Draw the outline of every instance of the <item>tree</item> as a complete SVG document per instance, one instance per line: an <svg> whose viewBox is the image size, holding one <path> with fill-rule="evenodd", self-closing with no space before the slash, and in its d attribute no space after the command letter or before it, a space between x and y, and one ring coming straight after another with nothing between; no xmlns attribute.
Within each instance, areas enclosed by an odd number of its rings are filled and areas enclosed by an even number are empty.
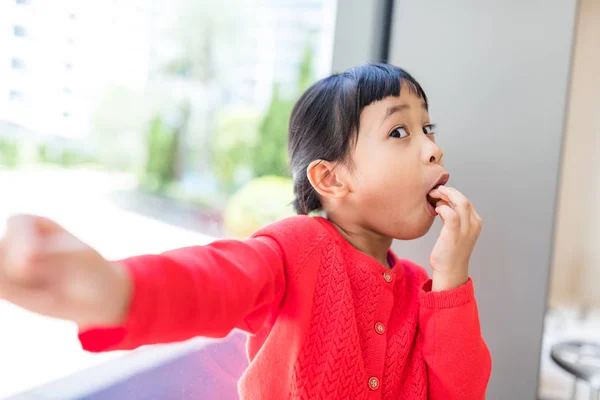
<svg viewBox="0 0 600 400"><path fill-rule="evenodd" d="M305 48L298 72L298 92L290 98L284 98L278 84L274 84L271 103L260 125L258 140L253 149L252 163L255 176L273 175L284 176L289 176L287 145L287 135L289 119L297 98L314 82L313 65L313 47L309 44Z"/></svg>
<svg viewBox="0 0 600 400"><path fill-rule="evenodd" d="M252 165L249 151L256 143L258 139L258 127L260 120L260 112L251 106L235 106L223 110L217 114L215 128L212 137L212 168L222 188L229 193L237 189L240 183L238 177L245 175L252 175Z"/></svg>
<svg viewBox="0 0 600 400"><path fill-rule="evenodd" d="M298 86L299 94L302 94L315 80L313 69L314 48L309 41L305 48L300 65L299 71Z"/></svg>
<svg viewBox="0 0 600 400"><path fill-rule="evenodd" d="M244 47L245 33L252 22L251 13L251 4L254 0L221 0L217 2L202 0L177 0L176 5L178 10L174 25L170 29L166 36L172 40L178 50L178 55L165 64L164 72L203 82L224 81L231 76L228 66L233 65L240 48Z"/></svg>
<svg viewBox="0 0 600 400"><path fill-rule="evenodd" d="M186 128L189 117L189 104L185 102L175 110L171 110L171 119L165 118L160 112L155 115L150 122L146 134L146 162L143 170L141 182L143 187L152 191L156 191L161 192L166 189L169 184L176 181L181 177L180 152L181 151L180 142L182 135Z"/></svg>
<svg viewBox="0 0 600 400"><path fill-rule="evenodd" d="M284 99L280 93L279 85L275 84L273 88L273 92L270 105L260 124L258 138L252 150L252 168L255 176L273 175L284 176L288 176L287 134L289 118L294 105L294 100Z"/></svg>
<svg viewBox="0 0 600 400"><path fill-rule="evenodd" d="M210 135L216 111L220 106L219 101L228 86L240 49L245 48L245 32L252 22L250 4L255 0L221 0L217 2L202 0L174 0L177 16L170 27L162 35L161 41L167 41L176 52L172 57L164 62L159 61L159 76L171 86L173 92L184 98L188 106L184 127L175 132L174 141L177 147L174 153L172 170L178 170L185 165L192 166L201 170L205 164L201 162L196 162L197 157L209 158L211 139ZM233 183L233 169L228 175L223 160L216 168L225 187L229 188ZM186 150L191 147L193 142L200 149L192 153ZM198 96L204 96L203 104L199 104ZM207 109L215 111L207 113ZM173 2L168 5L173 8Z"/></svg>

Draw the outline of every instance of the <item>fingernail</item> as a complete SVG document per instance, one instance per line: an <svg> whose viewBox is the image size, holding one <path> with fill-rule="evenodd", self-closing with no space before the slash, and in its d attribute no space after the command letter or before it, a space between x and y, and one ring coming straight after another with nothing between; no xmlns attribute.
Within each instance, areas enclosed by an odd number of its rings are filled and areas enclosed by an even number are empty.
<svg viewBox="0 0 600 400"><path fill-rule="evenodd" d="M442 190L446 189L446 187L442 185L441 185L437 188Z"/></svg>

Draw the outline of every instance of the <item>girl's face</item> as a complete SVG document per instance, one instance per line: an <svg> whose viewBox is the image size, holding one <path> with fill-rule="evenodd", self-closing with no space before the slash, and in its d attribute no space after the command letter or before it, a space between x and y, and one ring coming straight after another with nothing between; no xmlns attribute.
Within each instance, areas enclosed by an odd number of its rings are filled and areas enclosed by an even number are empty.
<svg viewBox="0 0 600 400"><path fill-rule="evenodd" d="M353 165L346 176L349 190L345 200L365 228L388 237L404 240L413 239L424 235L431 228L436 214L428 199L428 193L436 186L448 180L448 175L443 167L442 160L443 152L435 143L435 127L431 122L423 100L403 88L399 97L387 97L364 108L360 118L360 129L356 145L352 154Z"/></svg>

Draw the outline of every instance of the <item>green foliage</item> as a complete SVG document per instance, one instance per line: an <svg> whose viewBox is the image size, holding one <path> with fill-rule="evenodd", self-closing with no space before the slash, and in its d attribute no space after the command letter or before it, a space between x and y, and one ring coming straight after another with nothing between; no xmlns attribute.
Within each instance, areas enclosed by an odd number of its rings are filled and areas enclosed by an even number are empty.
<svg viewBox="0 0 600 400"><path fill-rule="evenodd" d="M164 72L169 75L181 76L184 77L189 75L192 68L192 61L187 58L179 58L173 60L166 64L164 68Z"/></svg>
<svg viewBox="0 0 600 400"><path fill-rule="evenodd" d="M47 145L43 143L43 144L39 145L37 151L37 157L39 162L44 163L49 163L53 162L51 154Z"/></svg>
<svg viewBox="0 0 600 400"><path fill-rule="evenodd" d="M259 136L258 127L260 120L260 114L255 108L248 106L236 106L225 109L217 114L215 125L215 130L212 136L212 168L223 190L228 193L236 189L239 183L238 176L251 175L252 161L248 151L256 145Z"/></svg>
<svg viewBox="0 0 600 400"><path fill-rule="evenodd" d="M255 144L252 150L252 168L255 176L273 175L284 176L288 175L287 133L288 129L289 118L294 105L294 100L283 99L280 93L278 85L275 85L271 102L269 108L262 120L259 129L258 141Z"/></svg>
<svg viewBox="0 0 600 400"><path fill-rule="evenodd" d="M287 135L289 119L297 97L314 81L312 70L313 58L312 48L307 47L299 69L298 82L298 93L288 98L282 95L279 85L274 85L271 102L258 127L255 139L254 138L253 124L247 124L238 120L228 125L234 129L218 131L223 133L223 141L236 143L228 147L232 149L227 160L234 160L239 164L245 164L244 147L252 154L249 160L253 175L257 177L237 192L230 200L224 212L224 224L229 233L238 238L245 238L259 228L280 219L294 214L292 204L293 196L293 181L288 177ZM241 127L246 126L247 131Z"/></svg>
<svg viewBox="0 0 600 400"><path fill-rule="evenodd" d="M179 179L181 163L180 156L180 144L190 116L190 104L186 101L176 110L178 113L178 118L168 125L162 115L158 113L151 119L146 134L146 162L142 173L141 182L142 186L150 191L163 192L169 184L173 183Z"/></svg>
<svg viewBox="0 0 600 400"><path fill-rule="evenodd" d="M173 137L173 132L165 125L161 116L157 114L151 119L147 133L146 140L147 158L141 181L143 186L152 191L160 191L169 183L173 180L173 172L170 158L168 154L172 145Z"/></svg>
<svg viewBox="0 0 600 400"><path fill-rule="evenodd" d="M254 108L247 106L238 106L224 110L217 115L215 127L212 137L212 162L213 170L223 190L228 193L234 192L243 181L253 177L258 177L270 175L281 176L288 176L287 134L289 119L297 97L314 81L312 69L313 59L313 52L311 47L307 45L298 73L298 88L299 92L287 97L283 95L278 84L274 85L271 101L268 108L262 118Z"/></svg>
<svg viewBox="0 0 600 400"><path fill-rule="evenodd" d="M0 138L0 165L10 168L14 168L18 166L20 159L20 149L16 140L12 139L4 138Z"/></svg>
<svg viewBox="0 0 600 400"><path fill-rule="evenodd" d="M241 239L246 238L252 233L261 227L283 218L294 215L291 203L293 199L293 184L290 178L275 176L264 176L253 180L232 196L224 212L224 225L229 234Z"/></svg>
<svg viewBox="0 0 600 400"><path fill-rule="evenodd" d="M298 85L299 93L303 93L315 80L313 69L313 65L314 51L313 47L309 44L305 48L304 52L300 66L299 71Z"/></svg>
<svg viewBox="0 0 600 400"><path fill-rule="evenodd" d="M46 164L55 164L64 167L70 167L86 165L92 165L97 164L97 160L89 154L74 149L64 148L58 148L45 143L43 143L37 146L37 161Z"/></svg>
<svg viewBox="0 0 600 400"><path fill-rule="evenodd" d="M298 73L298 92L290 98L284 98L278 84L274 85L271 103L260 125L258 141L252 150L253 171L255 176L274 175L285 176L289 175L287 144L287 138L289 119L297 98L314 82L313 67L313 48L309 45L305 49Z"/></svg>

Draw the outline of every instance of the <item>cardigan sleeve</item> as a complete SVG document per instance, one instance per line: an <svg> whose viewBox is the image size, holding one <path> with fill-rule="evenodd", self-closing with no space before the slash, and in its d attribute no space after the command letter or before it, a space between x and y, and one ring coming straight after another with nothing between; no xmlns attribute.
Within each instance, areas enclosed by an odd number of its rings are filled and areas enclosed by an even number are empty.
<svg viewBox="0 0 600 400"><path fill-rule="evenodd" d="M447 291L431 292L432 281L428 279L424 270L425 277L420 296L420 328L424 343L424 356L428 369L428 384L429 400L484 400L491 372L492 364L490 352L482 336L472 280L457 288Z"/></svg>
<svg viewBox="0 0 600 400"><path fill-rule="evenodd" d="M208 245L183 248L156 255L143 255L122 260L119 264L129 272L133 285L133 292L124 326L112 327L89 327L78 334L83 349L94 352L133 349L143 345L181 341L197 336L219 338L225 336L236 327L253 334L261 327L268 315L277 308L283 297L286 288L285 271L285 258L278 242L270 236L257 236L244 241L230 240L217 241Z"/></svg>

